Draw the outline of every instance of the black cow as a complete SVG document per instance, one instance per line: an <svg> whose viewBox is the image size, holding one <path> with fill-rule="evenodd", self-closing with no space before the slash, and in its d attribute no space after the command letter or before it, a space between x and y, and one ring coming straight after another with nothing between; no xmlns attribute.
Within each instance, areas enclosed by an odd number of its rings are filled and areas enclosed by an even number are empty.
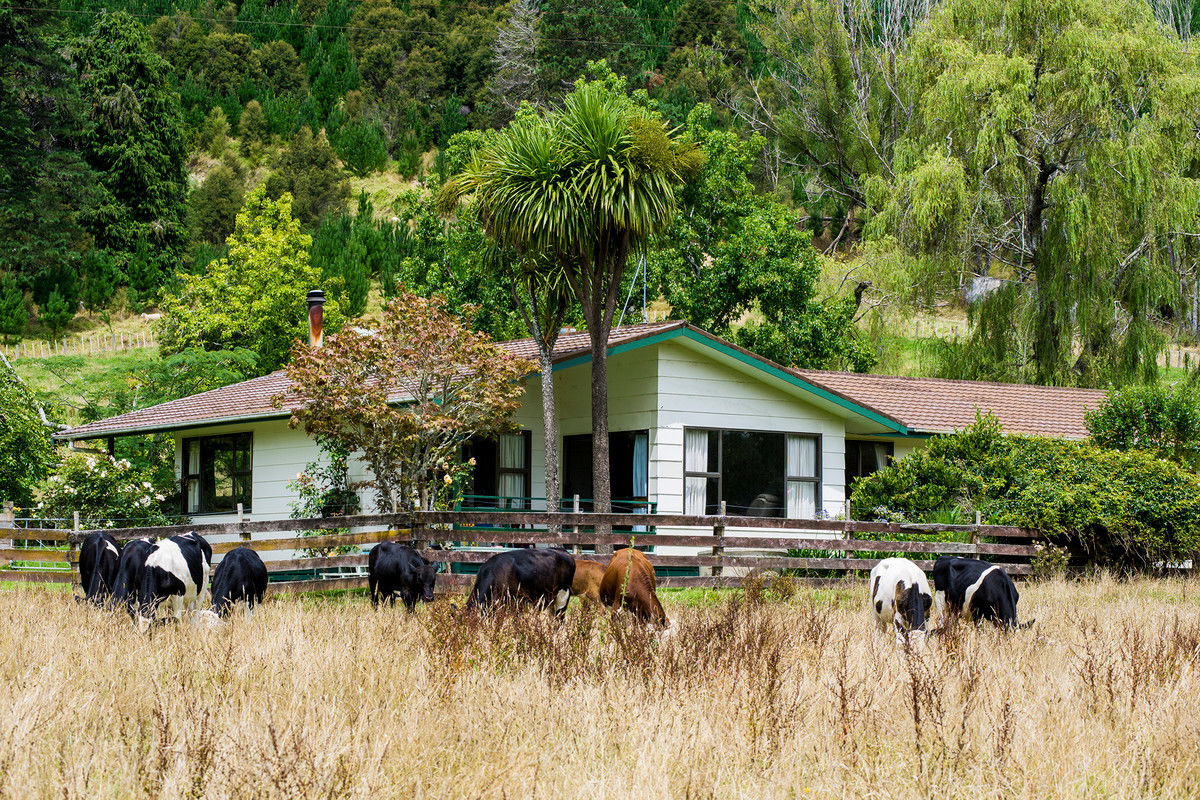
<svg viewBox="0 0 1200 800"><path fill-rule="evenodd" d="M395 542L382 542L370 551L368 562L368 576L371 599L374 607L382 601L394 605L397 594L403 601L409 612L414 611L418 599L428 602L433 602L437 565L428 561L411 548Z"/></svg>
<svg viewBox="0 0 1200 800"><path fill-rule="evenodd" d="M155 547L155 541L149 537L127 542L122 548L112 588L112 600L116 605L124 604L131 617L136 617L138 592L140 588L147 558Z"/></svg>
<svg viewBox="0 0 1200 800"><path fill-rule="evenodd" d="M1005 628L1027 628L1033 624L1033 620L1018 626L1017 609L1019 594L1011 578L1000 566L973 559L944 556L936 560L932 573L939 616L947 604L951 612L958 614L969 613L975 622L986 620Z"/></svg>
<svg viewBox="0 0 1200 800"><path fill-rule="evenodd" d="M104 602L112 593L121 556L120 545L116 539L109 534L101 532L93 532L86 537L81 547L79 564L81 583L88 601L99 604Z"/></svg>
<svg viewBox="0 0 1200 800"><path fill-rule="evenodd" d="M212 587L213 609L222 616L228 616L237 602L245 602L248 615L252 616L254 606L262 604L268 581L268 575L266 567L260 556L252 548L241 546L226 554L216 568L213 577Z"/></svg>
<svg viewBox="0 0 1200 800"><path fill-rule="evenodd" d="M495 554L482 565L467 603L467 610L491 607L510 599L520 603L530 603L539 608L552 607L560 618L566 611L574 576L575 566L574 559L564 551L553 549L518 549Z"/></svg>
<svg viewBox="0 0 1200 800"><path fill-rule="evenodd" d="M184 606L198 612L207 591L211 548L203 538L193 532L159 540L146 558L137 597L139 615L152 618L160 604L165 601L170 604L171 614L177 621L181 621Z"/></svg>

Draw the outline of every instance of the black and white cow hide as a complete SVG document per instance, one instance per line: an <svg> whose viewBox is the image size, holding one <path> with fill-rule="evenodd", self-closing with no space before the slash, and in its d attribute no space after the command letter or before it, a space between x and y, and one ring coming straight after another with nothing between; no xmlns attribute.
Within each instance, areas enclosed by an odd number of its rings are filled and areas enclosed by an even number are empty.
<svg viewBox="0 0 1200 800"><path fill-rule="evenodd" d="M138 605L141 618L153 619L160 605L166 603L173 617L180 622L185 607L197 612L206 598L211 552L211 546L194 532L158 541L146 559L138 594Z"/></svg>
<svg viewBox="0 0 1200 800"><path fill-rule="evenodd" d="M237 602L245 603L247 616L252 616L254 606L262 603L268 581L268 572L262 559L252 548L241 546L231 551L224 556L214 572L212 585L213 607L216 613L222 616L228 616Z"/></svg>
<svg viewBox="0 0 1200 800"><path fill-rule="evenodd" d="M86 537L80 549L80 559L79 564L81 583L87 601L98 604L104 603L112 594L121 555L120 543L111 535L103 532L93 532Z"/></svg>
<svg viewBox="0 0 1200 800"><path fill-rule="evenodd" d="M950 613L970 615L975 622L987 620L1003 628L1027 628L1033 624L1032 620L1022 625L1018 623L1017 612L1018 592L1011 578L1000 566L970 558L943 556L936 560L932 574L939 617L948 606Z"/></svg>
<svg viewBox="0 0 1200 800"><path fill-rule="evenodd" d="M923 637L926 631L926 620L933 600L925 573L913 562L904 558L888 558L880 561L872 570L870 576L872 614L881 631L894 629L897 643L914 640L909 636Z"/></svg>

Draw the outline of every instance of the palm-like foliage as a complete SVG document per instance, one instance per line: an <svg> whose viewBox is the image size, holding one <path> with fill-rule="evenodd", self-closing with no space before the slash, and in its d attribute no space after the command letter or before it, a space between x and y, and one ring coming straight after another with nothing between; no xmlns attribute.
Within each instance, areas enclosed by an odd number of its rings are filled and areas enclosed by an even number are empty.
<svg viewBox="0 0 1200 800"><path fill-rule="evenodd" d="M652 235L667 225L675 211L675 186L703 164L703 154L694 147L677 142L658 116L636 105L618 85L595 81L579 83L560 109L542 115L526 110L474 157L462 175L447 184L439 200L444 210L453 207L463 196L470 195L488 234L501 244L544 259L562 273L579 302L589 329L592 349L593 489L596 511L610 509L607 407L606 348L619 290L629 256L644 247Z"/></svg>

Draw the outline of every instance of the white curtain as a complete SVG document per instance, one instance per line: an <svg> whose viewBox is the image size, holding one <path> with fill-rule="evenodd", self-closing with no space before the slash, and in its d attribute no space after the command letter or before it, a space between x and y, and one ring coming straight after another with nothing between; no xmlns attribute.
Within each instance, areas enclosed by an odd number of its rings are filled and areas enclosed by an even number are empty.
<svg viewBox="0 0 1200 800"><path fill-rule="evenodd" d="M708 430L686 430L685 435L685 471L707 471L709 456L708 452L709 434ZM707 482L707 477L685 477L684 513L689 514L700 515L705 514Z"/></svg>
<svg viewBox="0 0 1200 800"><path fill-rule="evenodd" d="M803 519L814 519L816 515L816 486L815 482L791 480L787 482L786 497L786 513L788 518Z"/></svg>
<svg viewBox="0 0 1200 800"><path fill-rule="evenodd" d="M523 470L525 466L525 443L524 436L520 434L501 434L499 441L499 475L498 494L503 498L523 498L527 496L524 473L510 470ZM510 507L509 503L501 501L502 507Z"/></svg>
<svg viewBox="0 0 1200 800"><path fill-rule="evenodd" d="M648 434L640 433L635 435L633 444L632 485L632 494L636 497L645 499L648 495Z"/></svg>
<svg viewBox="0 0 1200 800"><path fill-rule="evenodd" d="M885 467L888 463L888 450L887 445L875 444L873 447L875 456L876 468L877 470Z"/></svg>
<svg viewBox="0 0 1200 800"><path fill-rule="evenodd" d="M787 437L786 470L788 476L799 477L816 477L816 439L813 437L790 435Z"/></svg>
<svg viewBox="0 0 1200 800"><path fill-rule="evenodd" d="M193 441L188 443L187 462L184 468L185 475L191 475L198 476L200 469L200 441ZM185 478L187 485L187 503L189 512L197 511L200 506L200 477L189 478Z"/></svg>

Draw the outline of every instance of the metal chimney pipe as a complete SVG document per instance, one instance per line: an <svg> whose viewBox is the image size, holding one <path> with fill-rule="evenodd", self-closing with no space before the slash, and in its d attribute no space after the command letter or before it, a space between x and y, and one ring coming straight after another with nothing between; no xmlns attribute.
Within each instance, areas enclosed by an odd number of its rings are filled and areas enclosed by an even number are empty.
<svg viewBox="0 0 1200 800"><path fill-rule="evenodd" d="M323 346L323 306L325 302L325 293L321 290L310 290L307 296L309 328L309 341L310 347L319 348Z"/></svg>

